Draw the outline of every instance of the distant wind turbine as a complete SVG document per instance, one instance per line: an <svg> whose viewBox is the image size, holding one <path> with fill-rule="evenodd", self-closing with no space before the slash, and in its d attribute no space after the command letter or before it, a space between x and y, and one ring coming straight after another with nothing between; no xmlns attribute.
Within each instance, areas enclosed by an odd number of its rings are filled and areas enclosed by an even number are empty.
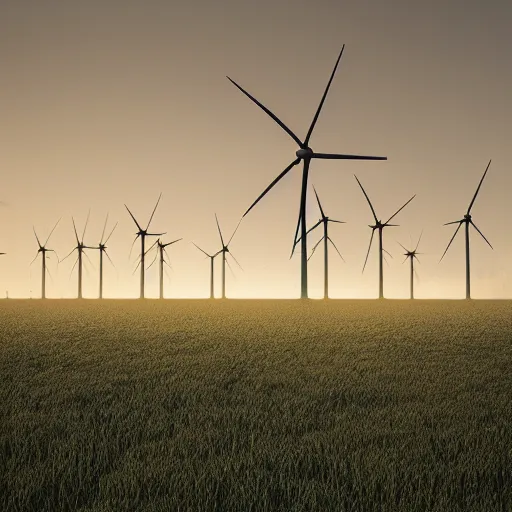
<svg viewBox="0 0 512 512"><path fill-rule="evenodd" d="M107 252L107 248L106 244L112 235L118 223L116 222L106 239L104 241L105 232L108 220L108 214L107 214L99 244L95 249L99 250L100 254L99 280L99 298L102 299L103 297L103 255L105 254L112 265L115 267L110 257Z"/></svg>
<svg viewBox="0 0 512 512"><path fill-rule="evenodd" d="M81 239L79 239L74 219L72 216L72 221L77 244L72 250L62 261L66 260L76 249L78 253L77 259L72 267L71 274L78 262L78 297L79 299L83 298L82 287L83 289L83 256L84 254L88 257L86 253L85 254L85 249L94 249L94 247L84 245L84 238L90 215L90 210L89 210Z"/></svg>
<svg viewBox="0 0 512 512"><path fill-rule="evenodd" d="M35 257L32 261L31 264L35 261L41 252L42 259L42 275L41 294L41 298L44 299L46 298L46 272L48 271L46 267L46 252L53 252L56 254L54 250L46 247L47 244L50 238L60 221L60 218L54 226L43 245L41 244L35 229L35 227L33 227L34 234L36 238L39 248Z"/></svg>
<svg viewBox="0 0 512 512"><path fill-rule="evenodd" d="M146 236L161 236L167 233L148 233L148 230L160 200L162 194L160 194L150 218L146 228L144 230L139 224L134 216L125 203L125 206L127 210L137 227L138 231L132 244L132 248L137 238L141 237L141 243L140 268L140 299L144 298L145 294L145 255L148 253L145 250L145 240Z"/></svg>
<svg viewBox="0 0 512 512"><path fill-rule="evenodd" d="M225 268L226 262L231 269L229 262L226 257L228 253L233 259L238 266L243 270L240 264L229 250L229 246L240 224L241 220L238 223L227 244L225 244L220 227L216 213L215 215L217 225L222 246L221 250L218 252L222 253L222 293L221 297L226 299L225 290Z"/></svg>
<svg viewBox="0 0 512 512"><path fill-rule="evenodd" d="M446 223L443 225L458 224L458 226L454 234L450 240L440 260L441 261L444 257L450 246L457 234L462 224L465 224L465 239L466 283L466 299L471 299L470 278L470 254L469 231L469 225L471 224L482 237L489 246L493 249L492 245L490 243L473 221L470 213L485 177L492 161L490 160L480 181L476 191L463 218L463 219Z"/></svg>
<svg viewBox="0 0 512 512"><path fill-rule="evenodd" d="M379 242L379 299L383 299L383 253L384 251L389 254L390 253L383 248L383 229L386 227L397 226L399 225L389 223L399 212L413 200L416 194L411 197L408 201L391 216L386 222L382 223L377 217L373 206L366 192L357 177L354 175L371 209L375 221L375 225L368 225L372 230L372 232L368 249L363 268L363 273L366 266L372 243L375 230L378 230Z"/></svg>
<svg viewBox="0 0 512 512"><path fill-rule="evenodd" d="M346 154L316 153L309 147L309 142L326 98L344 49L343 45L317 110L315 114L304 141L302 141L276 116L267 108L254 97L246 91L229 77L227 77L237 88L264 111L269 116L295 141L299 148L296 152L296 157L272 182L260 195L243 215L245 216L291 169L302 161L303 163L301 195L300 201L299 216L293 244L294 248L297 242L297 236L300 228L301 233L300 237L301 243L301 298L308 298L307 262L306 209L306 201L309 170L310 164L312 159L387 160L387 157L366 156Z"/></svg>
<svg viewBox="0 0 512 512"><path fill-rule="evenodd" d="M308 259L309 260L311 258L319 244L323 241L324 243L324 299L328 299L328 242L330 242L333 246L342 260L344 261L344 259L337 247L328 234L328 226L329 222L338 223L346 223L343 221L335 220L328 217L325 214L315 188L313 187L316 198L321 215L320 220L305 233L307 235L323 223L323 235L313 248L312 252ZM297 242L300 241L300 237Z"/></svg>
<svg viewBox="0 0 512 512"><path fill-rule="evenodd" d="M423 253L418 253L417 251L421 238L422 234L421 232L416 246L414 250L409 250L404 247L400 242L396 242L406 251L404 254L405 258L403 264L409 257L410 261L410 299L414 299L414 275L415 271L414 266L414 259L418 260L417 255Z"/></svg>
<svg viewBox="0 0 512 512"><path fill-rule="evenodd" d="M208 253L201 248L193 242L192 242L197 249L198 249L206 255L210 260L210 299L214 299L214 260L216 256L220 254L223 250L220 250L212 255Z"/></svg>
<svg viewBox="0 0 512 512"><path fill-rule="evenodd" d="M157 245L157 252L154 259L148 267L149 269L159 256L159 298L162 299L164 298L164 281L163 277L164 271L164 263L170 267L170 263L165 259L165 255L169 256L165 248L182 240L182 238L173 241L168 243L162 243L159 237L151 248Z"/></svg>

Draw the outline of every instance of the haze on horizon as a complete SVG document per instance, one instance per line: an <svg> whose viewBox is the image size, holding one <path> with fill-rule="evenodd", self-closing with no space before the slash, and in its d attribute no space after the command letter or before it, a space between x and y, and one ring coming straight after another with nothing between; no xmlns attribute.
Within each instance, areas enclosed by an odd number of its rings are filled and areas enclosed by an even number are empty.
<svg viewBox="0 0 512 512"><path fill-rule="evenodd" d="M512 186L508 149L512 132L512 31L512 4L503 1L432 3L350 1L346 2L236 1L181 3L150 0L146 2L105 0L85 2L6 0L0 4L0 107L2 114L0 163L3 173L0 212L0 276L0 296L23 297L40 296L40 258L29 268L38 248L31 225L44 240L58 218L63 217L49 244L63 258L75 245L71 215L81 232L89 207L92 213L84 243L97 246L107 211L111 223L120 222L108 244L117 272L105 264L105 297L138 297L139 273L132 275L139 244L127 258L136 231L123 203L145 224L160 192L164 192L151 228L168 232L163 241L185 238L169 249L173 271L165 286L167 297L207 297L210 264L191 242L211 253L221 249L213 213L228 238L244 211L292 159L296 148L288 136L224 77L229 75L274 112L301 137L305 135L342 45L346 48L310 144L317 151L388 156L386 162L312 161L307 215L309 227L320 218L311 185L315 185L327 215L348 223L330 226L330 234L347 263L330 253L330 297L377 297L378 261L375 242L364 275L361 271L370 237L371 212L353 176L357 174L383 221L416 192L417 196L396 219L400 227L386 229L383 246L394 256L384 268L384 294L390 298L407 298L409 274L400 244L413 246L423 229L415 293L418 298L464 298L464 236L460 232L441 264L437 264L455 228L441 224L462 218L489 159L493 161L472 213L474 221L495 248L491 250L474 230L471 234L471 281L473 298L512 298L512 241L507 200ZM289 260L299 206L300 168L295 168L245 217L230 247L246 272L234 267L236 279L227 271L228 297L299 297L300 265L298 254ZM57 268L51 259L48 297L76 297L76 268L70 280L72 256ZM309 291L312 298L322 296L323 266L321 246L309 262ZM98 251L89 251L95 267L84 273L84 297L98 296ZM147 297L158 296L157 265L147 272ZM216 265L216 292L220 294L220 258ZM309 250L321 236L320 231L309 238Z"/></svg>

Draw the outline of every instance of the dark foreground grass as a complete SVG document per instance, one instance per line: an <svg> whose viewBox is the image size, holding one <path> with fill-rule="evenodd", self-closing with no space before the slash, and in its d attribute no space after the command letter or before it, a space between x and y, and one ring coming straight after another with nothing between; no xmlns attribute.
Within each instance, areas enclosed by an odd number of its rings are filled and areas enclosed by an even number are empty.
<svg viewBox="0 0 512 512"><path fill-rule="evenodd" d="M261 511L512 511L512 302L484 301L328 301L45 301L4 301L0 302L0 511Z"/></svg>

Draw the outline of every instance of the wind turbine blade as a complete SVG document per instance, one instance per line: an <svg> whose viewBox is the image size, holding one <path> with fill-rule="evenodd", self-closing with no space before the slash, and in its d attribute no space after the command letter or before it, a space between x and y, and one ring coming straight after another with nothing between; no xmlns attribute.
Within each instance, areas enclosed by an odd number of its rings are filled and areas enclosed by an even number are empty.
<svg viewBox="0 0 512 512"><path fill-rule="evenodd" d="M314 152L311 156L311 158L316 159L330 159L334 160L338 159L343 160L387 160L387 157L373 156L356 155L350 154L340 154L322 153L318 153Z"/></svg>
<svg viewBox="0 0 512 512"><path fill-rule="evenodd" d="M306 231L306 235L308 234L318 227L324 221L320 220L317 223ZM298 244L302 237L300 237L296 240L296 244Z"/></svg>
<svg viewBox="0 0 512 512"><path fill-rule="evenodd" d="M372 228L372 232L368 249L364 264L362 272L363 274L366 266L370 251L374 234L375 233L375 229Z"/></svg>
<svg viewBox="0 0 512 512"><path fill-rule="evenodd" d="M155 257L154 258L148 267L146 267L146 270L148 270L155 262L157 258L158 254L158 253L159 252L155 253Z"/></svg>
<svg viewBox="0 0 512 512"><path fill-rule="evenodd" d="M177 239L171 242L164 244L163 245L164 248L180 241L184 239L182 238L178 239Z"/></svg>
<svg viewBox="0 0 512 512"><path fill-rule="evenodd" d="M315 251L319 244L323 241L324 237L322 236L319 241L315 244L310 255L307 259L309 261L313 255Z"/></svg>
<svg viewBox="0 0 512 512"><path fill-rule="evenodd" d="M140 258L137 264L137 265L132 273L133 276L139 267L141 263L141 262Z"/></svg>
<svg viewBox="0 0 512 512"><path fill-rule="evenodd" d="M266 107L228 76L227 75L228 80L257 105L278 124L302 149L306 147L294 133L275 115Z"/></svg>
<svg viewBox="0 0 512 512"><path fill-rule="evenodd" d="M42 247L39 239L35 230L35 228L33 225L33 231L36 238L38 244L40 248Z"/></svg>
<svg viewBox="0 0 512 512"><path fill-rule="evenodd" d="M405 248L401 243L397 241L398 244L407 252L409 252L408 249Z"/></svg>
<svg viewBox="0 0 512 512"><path fill-rule="evenodd" d="M491 163L491 160L489 160L489 162L485 171L480 181L476 191L470 204L468 208L467 213L469 216L470 212L470 211L475 201L481 187L483 181L487 173Z"/></svg>
<svg viewBox="0 0 512 512"><path fill-rule="evenodd" d="M107 239L102 243L106 244L112 235L114 231L118 224L118 222L116 222L116 223L112 229L110 233L107 237Z"/></svg>
<svg viewBox="0 0 512 512"><path fill-rule="evenodd" d="M329 90L337 69L343 53L345 45L343 45L335 65L328 82L326 88L324 92L317 110L308 131L304 142L305 146L308 146L309 141L313 131L318 119Z"/></svg>
<svg viewBox="0 0 512 512"><path fill-rule="evenodd" d="M330 237L328 237L328 241L332 244L338 254L342 260L343 261L346 263L346 262L342 255L335 244Z"/></svg>
<svg viewBox="0 0 512 512"><path fill-rule="evenodd" d="M93 268L95 268L93 263L86 251L83 251L83 253L89 261Z"/></svg>
<svg viewBox="0 0 512 512"><path fill-rule="evenodd" d="M59 261L62 262L68 258L76 249L76 246L68 255L61 260Z"/></svg>
<svg viewBox="0 0 512 512"><path fill-rule="evenodd" d="M403 209L416 197L416 194L415 194L400 208L388 219L385 224L386 224L390 221Z"/></svg>
<svg viewBox="0 0 512 512"><path fill-rule="evenodd" d="M402 264L406 262L405 261L409 258L409 255L407 255L403 261Z"/></svg>
<svg viewBox="0 0 512 512"><path fill-rule="evenodd" d="M419 263L421 263L419 259L415 253L413 256L418 262Z"/></svg>
<svg viewBox="0 0 512 512"><path fill-rule="evenodd" d="M114 264L107 251L105 250L104 249L104 253L107 257L110 262L114 268L116 268Z"/></svg>
<svg viewBox="0 0 512 512"><path fill-rule="evenodd" d="M54 252L54 253L57 258L57 263L60 263L61 260L60 260L58 255L55 250L51 249L46 249L46 252Z"/></svg>
<svg viewBox="0 0 512 512"><path fill-rule="evenodd" d="M162 193L161 192L154 208L149 220L146 230L147 231L152 220L154 215L157 208L162 195Z"/></svg>
<svg viewBox="0 0 512 512"><path fill-rule="evenodd" d="M414 250L415 253L417 249L418 249L420 241L422 237L423 230L422 230L419 237L417 244Z"/></svg>
<svg viewBox="0 0 512 512"><path fill-rule="evenodd" d="M80 244L80 242L77 231L74 219L72 216L72 221L75 235L77 243L78 244Z"/></svg>
<svg viewBox="0 0 512 512"><path fill-rule="evenodd" d="M107 212L106 218L102 232L100 240L100 244L103 244L103 240L107 223L108 222L108 218L109 214Z"/></svg>
<svg viewBox="0 0 512 512"><path fill-rule="evenodd" d="M131 257L132 251L135 243L139 237L141 235L137 234L132 243L129 253L129 260Z"/></svg>
<svg viewBox="0 0 512 512"><path fill-rule="evenodd" d="M83 233L82 238L82 244L85 236L85 234L89 220L90 214L90 209L89 209L85 224Z"/></svg>
<svg viewBox="0 0 512 512"><path fill-rule="evenodd" d="M47 244L51 236L59 223L61 219L60 217L52 229L45 242L44 247Z"/></svg>
<svg viewBox="0 0 512 512"><path fill-rule="evenodd" d="M291 170L291 168L298 164L301 160L298 158L287 166L284 171L279 174L277 178L274 179L271 183L258 197L248 209L243 216L244 218L249 212L267 193L269 191Z"/></svg>
<svg viewBox="0 0 512 512"><path fill-rule="evenodd" d="M234 279L236 280L236 277L232 268L231 264L230 264L228 259L226 257L226 264L227 264L230 271Z"/></svg>
<svg viewBox="0 0 512 512"><path fill-rule="evenodd" d="M229 246L230 243L238 229L239 226L243 218L242 216L239 221L233 233L228 242L227 246Z"/></svg>
<svg viewBox="0 0 512 512"><path fill-rule="evenodd" d="M208 257L215 257L209 254L193 242L192 242L194 246L202 252Z"/></svg>
<svg viewBox="0 0 512 512"><path fill-rule="evenodd" d="M392 258L394 257L389 252L388 250L387 252L387 250L383 248L382 250L386 253Z"/></svg>
<svg viewBox="0 0 512 512"><path fill-rule="evenodd" d="M459 224L464 221L462 220L457 220L459 221L454 221L443 224L444 225Z"/></svg>
<svg viewBox="0 0 512 512"><path fill-rule="evenodd" d="M492 245L490 243L480 230L471 219L470 222L477 231L491 248L492 249L493 249Z"/></svg>
<svg viewBox="0 0 512 512"><path fill-rule="evenodd" d="M325 215L321 205L321 203L319 199L318 195L314 186L313 187L313 188L316 198L321 214L322 218L325 218Z"/></svg>
<svg viewBox="0 0 512 512"><path fill-rule="evenodd" d="M292 252L291 250L290 260L293 256L295 248L298 243L297 235L298 235L301 224L302 212L302 201L300 204L299 212L296 229L294 237L294 242L292 246ZM301 238L300 236L299 239Z"/></svg>
<svg viewBox="0 0 512 512"><path fill-rule="evenodd" d="M53 277L50 271L48 266L46 266L46 271L48 274L53 285L54 282Z"/></svg>
<svg viewBox="0 0 512 512"><path fill-rule="evenodd" d="M244 270L243 268L231 252L227 253L232 257L235 262L242 271Z"/></svg>
<svg viewBox="0 0 512 512"><path fill-rule="evenodd" d="M462 221L460 221L458 226L454 234L450 240L441 258L440 257L439 263L444 257L444 256L448 250L448 249L453 241L462 224Z"/></svg>
<svg viewBox="0 0 512 512"><path fill-rule="evenodd" d="M141 227L138 223L134 216L130 210L125 203L125 206L128 212L136 225L139 230L139 231L143 231Z"/></svg>
<svg viewBox="0 0 512 512"><path fill-rule="evenodd" d="M30 266L35 262L39 255L39 250L36 254L36 255L32 261L31 262L29 266ZM44 254L43 252L43 256L44 258Z"/></svg>
<svg viewBox="0 0 512 512"><path fill-rule="evenodd" d="M70 274L69 279L71 279L72 274L78 262L78 257L75 261L75 262L70 272Z"/></svg>
<svg viewBox="0 0 512 512"><path fill-rule="evenodd" d="M383 254L383 258L386 264L389 266L389 263L387 259L385 254Z"/></svg>
<svg viewBox="0 0 512 512"><path fill-rule="evenodd" d="M358 179L356 175L354 175L360 187L370 206L372 213L374 217L375 222L377 223L378 221L375 211L371 202L368 196L361 183ZM372 235L373 237L373 232Z"/></svg>
<svg viewBox="0 0 512 512"><path fill-rule="evenodd" d="M148 254L155 245L157 245L159 241L159 239L157 239L144 253L144 255Z"/></svg>
<svg viewBox="0 0 512 512"><path fill-rule="evenodd" d="M215 217L221 241L223 247L225 247L225 246L222 235L220 227L218 220L217 214L215 212Z"/></svg>
<svg viewBox="0 0 512 512"><path fill-rule="evenodd" d="M333 219L330 219L329 217L328 222L339 223L346 223L346 221L341 221Z"/></svg>

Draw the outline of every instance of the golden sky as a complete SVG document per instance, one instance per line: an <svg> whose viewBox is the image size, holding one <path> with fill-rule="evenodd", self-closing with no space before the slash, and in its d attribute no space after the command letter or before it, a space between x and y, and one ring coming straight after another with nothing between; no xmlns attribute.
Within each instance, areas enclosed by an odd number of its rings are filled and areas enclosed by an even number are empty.
<svg viewBox="0 0 512 512"><path fill-rule="evenodd" d="M454 230L441 224L462 218L490 157L493 162L472 212L474 221L494 246L493 252L473 229L471 236L472 294L475 298L512 298L512 238L507 213L512 177L509 152L512 130L512 7L510 2L325 1L309 2L287 0L170 2L166 1L51 1L5 0L0 3L0 121L2 182L0 216L1 229L0 296L39 297L41 260L29 266L37 251L32 225L44 239L58 218L63 217L49 244L62 258L75 246L71 215L82 230L89 207L92 212L84 243L98 244L106 213L118 226L109 243L109 253L118 270L105 266L105 296L137 297L139 274L132 275L137 251L127 258L136 228L122 204L126 203L144 225L160 192L164 193L151 228L168 232L166 240L185 238L170 249L173 271L165 286L167 297L199 297L208 295L209 263L191 242L212 253L220 248L214 215L215 211L227 238L245 210L294 157L297 148L288 136L224 77L230 75L304 138L342 45L345 51L310 144L317 151L388 156L388 162L313 161L310 175L328 216L348 222L330 227L330 234L347 262L330 253L331 297L377 297L378 288L378 252L374 244L364 275L361 271L370 236L371 212L352 174L359 177L383 221L416 192L417 196L395 219L401 226L384 230L384 247L394 256L384 268L384 289L386 297L407 297L409 272L398 243L412 246L423 229L417 297L464 298L464 240L462 229L442 263L437 263ZM299 203L301 171L297 166L244 219L230 247L243 268L227 274L227 294L232 297L298 297L301 268L298 255L289 260ZM77 270L69 277L74 260L70 257L59 266L50 259L49 297L75 297ZM310 261L310 296L322 296L322 254L320 247ZM93 263L84 277L84 296L95 297L98 289L98 252L89 252ZM156 265L147 274L147 296L159 294ZM308 198L308 225L315 223L320 216L310 187ZM313 234L308 242L311 248L321 235ZM215 269L220 278L220 258Z"/></svg>

